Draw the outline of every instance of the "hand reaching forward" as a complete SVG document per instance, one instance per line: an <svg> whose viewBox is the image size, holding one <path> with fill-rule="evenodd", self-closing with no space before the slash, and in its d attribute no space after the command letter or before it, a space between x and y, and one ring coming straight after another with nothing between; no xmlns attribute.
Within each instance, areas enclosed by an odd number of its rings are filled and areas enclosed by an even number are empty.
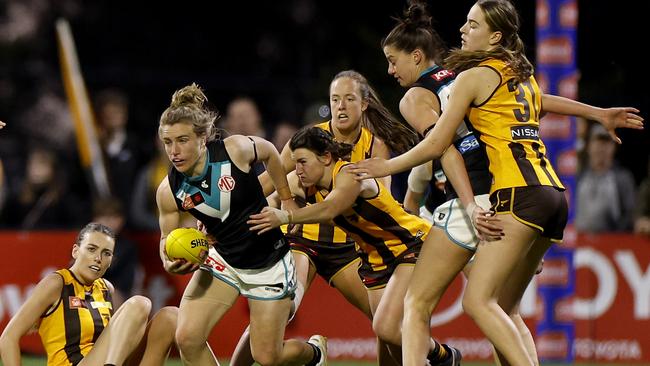
<svg viewBox="0 0 650 366"><path fill-rule="evenodd" d="M388 163L386 159L376 157L374 158L368 159L360 161L349 166L348 170L355 175L355 180L362 180L372 178L379 178L384 177L390 175L390 172L388 168Z"/></svg>
<svg viewBox="0 0 650 366"><path fill-rule="evenodd" d="M258 235L284 224L288 224L290 220L291 211L285 211L267 206L262 209L261 213L250 215L250 219L246 222L252 227L248 230L254 231L258 231Z"/></svg>
<svg viewBox="0 0 650 366"><path fill-rule="evenodd" d="M621 144L621 139L616 135L615 128L627 128L640 130L644 128L643 123L644 119L638 115L639 111L638 109L630 107L615 107L611 108L607 108L603 109L602 114L597 120L603 125L611 137L616 143Z"/></svg>

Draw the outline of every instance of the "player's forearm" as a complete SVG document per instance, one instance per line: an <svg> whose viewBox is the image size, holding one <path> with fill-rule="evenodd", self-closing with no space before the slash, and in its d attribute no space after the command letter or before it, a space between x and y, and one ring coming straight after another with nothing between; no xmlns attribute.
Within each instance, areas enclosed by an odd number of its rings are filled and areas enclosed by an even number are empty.
<svg viewBox="0 0 650 366"><path fill-rule="evenodd" d="M442 157L440 161L444 172L458 195L460 200L464 207L468 207L469 204L474 203L474 195L464 161L459 151L455 148L449 148Z"/></svg>
<svg viewBox="0 0 650 366"><path fill-rule="evenodd" d="M273 184L273 182L269 174L265 171L258 175L258 179L262 188L264 195L267 197L272 194L275 190L275 188Z"/></svg>
<svg viewBox="0 0 650 366"><path fill-rule="evenodd" d="M164 250L166 243L166 236L164 237L162 237L159 242L159 253L160 259L164 262L165 262L166 256Z"/></svg>
<svg viewBox="0 0 650 366"><path fill-rule="evenodd" d="M0 339L0 357L2 361L4 366L21 366L21 357L19 344L17 340L13 340L3 335Z"/></svg>
<svg viewBox="0 0 650 366"><path fill-rule="evenodd" d="M542 95L542 108L544 112L548 112L565 115L577 116L593 120L600 120L600 114L603 109L567 98L559 96L547 94Z"/></svg>
<svg viewBox="0 0 650 366"><path fill-rule="evenodd" d="M324 201L323 202L305 207L292 211L290 217L289 216L290 223L296 224L315 223L330 223L339 213L334 204L330 202Z"/></svg>
<svg viewBox="0 0 650 366"><path fill-rule="evenodd" d="M270 154L268 159L266 162L266 168L275 189L278 193L281 200L286 200L291 199L292 196L284 169L278 154L277 155L277 151L275 154ZM266 188L265 193L266 195Z"/></svg>
<svg viewBox="0 0 650 366"><path fill-rule="evenodd" d="M423 197L423 193L415 192L409 189L405 195L403 205L406 210L415 215L419 215L420 203Z"/></svg>
<svg viewBox="0 0 650 366"><path fill-rule="evenodd" d="M449 142L445 143L442 139L438 139L430 133L423 140L414 147L405 153L391 159L387 161L390 174L395 174L422 164L428 161L436 159L443 155L443 154L449 145Z"/></svg>

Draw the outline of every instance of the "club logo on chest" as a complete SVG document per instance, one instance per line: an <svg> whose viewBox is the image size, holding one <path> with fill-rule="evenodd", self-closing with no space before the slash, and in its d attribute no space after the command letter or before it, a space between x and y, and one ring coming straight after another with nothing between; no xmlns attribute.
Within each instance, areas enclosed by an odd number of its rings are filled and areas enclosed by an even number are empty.
<svg viewBox="0 0 650 366"><path fill-rule="evenodd" d="M225 176L220 177L218 183L219 190L223 192L228 192L232 191L235 187L235 181L233 177L229 175L225 175Z"/></svg>

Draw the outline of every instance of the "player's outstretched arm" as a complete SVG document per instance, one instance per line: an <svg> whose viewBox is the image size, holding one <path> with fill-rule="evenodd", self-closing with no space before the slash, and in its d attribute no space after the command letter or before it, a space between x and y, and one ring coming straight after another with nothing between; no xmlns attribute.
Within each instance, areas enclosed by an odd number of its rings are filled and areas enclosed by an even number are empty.
<svg viewBox="0 0 650 366"><path fill-rule="evenodd" d="M643 123L644 119L638 114L639 110L632 107L622 107L602 108L569 99L564 97L548 94L542 94L542 109L544 113L548 112L560 114L577 116L596 121L602 124L606 129L614 141L620 144L622 140L615 134L615 129L620 128L643 129Z"/></svg>
<svg viewBox="0 0 650 366"><path fill-rule="evenodd" d="M63 286L63 281L60 275L53 272L40 281L27 300L20 308L16 314L7 325L0 337L0 356L5 366L21 366L21 356L19 342L21 337L25 335L35 324L38 320L40 316L57 303L60 297Z"/></svg>

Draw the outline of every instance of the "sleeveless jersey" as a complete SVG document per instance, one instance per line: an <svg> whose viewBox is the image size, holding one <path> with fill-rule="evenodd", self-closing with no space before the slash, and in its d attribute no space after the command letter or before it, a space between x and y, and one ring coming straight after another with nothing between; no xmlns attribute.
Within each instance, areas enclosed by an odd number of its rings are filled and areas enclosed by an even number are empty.
<svg viewBox="0 0 650 366"><path fill-rule="evenodd" d="M47 366L63 366L76 365L89 353L97 339L108 323L113 313L110 291L103 279L97 279L89 286L81 283L69 269L62 269L55 272L63 278L63 286L60 299L55 306L42 315L38 329L39 334L47 354Z"/></svg>
<svg viewBox="0 0 650 366"><path fill-rule="evenodd" d="M289 234L288 237L296 236L323 243L354 245L354 240L342 230L338 227L326 224L306 224L299 226L298 232L294 234ZM350 157L350 162L357 162L371 157L374 139L373 134L366 128L362 126L361 131L354 144ZM331 121L327 121L314 126L333 133Z"/></svg>
<svg viewBox="0 0 650 366"><path fill-rule="evenodd" d="M462 122L457 129L453 143L463 157L473 191L475 195L487 194L490 190L491 180L488 167L488 159L484 149L480 145L471 129L471 125ZM454 72L435 65L426 72L421 75L418 79L411 87L422 87L432 92L438 100L442 113L448 104L448 100L455 76ZM452 199L458 197L449 181L445 183L446 200Z"/></svg>
<svg viewBox="0 0 650 366"><path fill-rule="evenodd" d="M539 136L539 119L541 108L541 93L537 83L533 76L521 83L517 82L515 76L502 60L490 59L482 62L479 66L492 68L500 77L501 82L490 97L480 105L471 105L466 116L479 134L479 139L486 149L490 163L489 167L493 180L491 192L501 189L513 187L546 185L564 189L559 179L546 155L546 148Z"/></svg>
<svg viewBox="0 0 650 366"><path fill-rule="evenodd" d="M278 261L288 252L289 248L280 229L274 229L259 235L255 232L249 230L250 226L246 222L251 214L257 214L268 204L253 168L247 173L242 171L231 161L222 140L208 142L206 163L203 172L197 177L187 177L172 167L168 175L171 190L179 210L188 211L205 225L207 232L216 238L215 250L233 267L243 269L253 269L264 268Z"/></svg>
<svg viewBox="0 0 650 366"><path fill-rule="evenodd" d="M422 243L431 228L431 224L422 218L407 213L403 208L392 196L389 190L381 183L375 180L379 188L379 194L372 198L366 198L358 197L351 209L334 218L335 224L350 234L356 241L361 259L372 266L376 270L386 269L386 264L390 263L401 254L408 249ZM332 177L332 186L330 190L319 189L312 185L307 190L307 201L311 203L322 202L336 185L336 177L342 167L350 163L340 160L334 166Z"/></svg>
<svg viewBox="0 0 650 366"><path fill-rule="evenodd" d="M444 174L441 164L439 159L434 159L432 167L432 175L428 185L429 192L426 195L424 199L424 205L429 211L433 213L438 206L448 201L448 192L446 188L444 193L436 186L437 181L443 178L439 176ZM489 175L486 169L486 175L490 176Z"/></svg>

